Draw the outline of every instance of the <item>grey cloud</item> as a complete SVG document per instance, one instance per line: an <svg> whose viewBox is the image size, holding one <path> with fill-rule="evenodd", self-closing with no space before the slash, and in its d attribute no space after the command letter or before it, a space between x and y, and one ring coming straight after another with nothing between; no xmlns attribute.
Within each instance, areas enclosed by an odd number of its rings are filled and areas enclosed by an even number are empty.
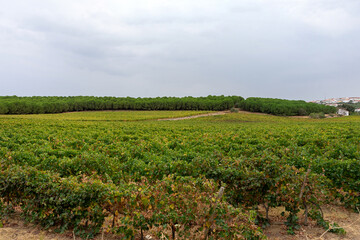
<svg viewBox="0 0 360 240"><path fill-rule="evenodd" d="M7 11L0 13L0 64L7 67L0 69L0 80L3 87L0 95L63 95L172 96L222 94L300 99L322 99L324 95L336 97L358 95L360 71L357 67L360 58L359 47L360 28L357 13L360 9L358 1L333 1L320 0L315 4L312 0L293 1L280 0L218 1L192 1L170 2L157 0L146 6L146 1L123 2L107 0L103 2L93 1L70 1L54 2L36 0L36 7L25 1L6 2Z"/></svg>

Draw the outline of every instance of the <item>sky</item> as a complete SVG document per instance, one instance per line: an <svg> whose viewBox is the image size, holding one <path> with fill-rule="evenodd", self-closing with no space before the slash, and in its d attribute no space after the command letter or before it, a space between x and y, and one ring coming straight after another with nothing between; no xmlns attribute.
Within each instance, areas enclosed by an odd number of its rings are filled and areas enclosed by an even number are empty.
<svg viewBox="0 0 360 240"><path fill-rule="evenodd" d="M157 0L14 0L10 1L0 0L0 95L35 96L75 96L79 95L133 97L235 95L246 97L264 97L311 100L335 97L360 97L360 0Z"/></svg>

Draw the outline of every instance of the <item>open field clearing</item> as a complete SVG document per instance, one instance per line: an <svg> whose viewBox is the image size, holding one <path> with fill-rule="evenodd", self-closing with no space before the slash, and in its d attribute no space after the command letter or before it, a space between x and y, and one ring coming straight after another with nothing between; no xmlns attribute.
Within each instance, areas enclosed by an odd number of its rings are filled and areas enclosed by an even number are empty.
<svg viewBox="0 0 360 240"><path fill-rule="evenodd" d="M211 111L99 111L89 111L85 112L74 112L54 114L42 114L20 115L0 115L0 118L30 119L49 120L63 120L86 121L128 121L151 120L158 119L177 118L193 116L195 115L211 113Z"/></svg>
<svg viewBox="0 0 360 240"><path fill-rule="evenodd" d="M319 120L281 117L243 113L235 113L176 121L154 121L160 118L184 117L208 112L153 112L91 112L36 115L0 115L0 178L1 210L4 226L0 233L7 233L23 223L7 217L14 209L17 216L51 229L57 228L62 232L71 239L73 231L77 237L101 237L102 229L114 233L119 238L137 239L150 234L155 240L163 237L181 239L201 239L208 230L210 239L264 239L260 226L267 226L266 214L268 209L270 223L278 222L283 225L272 224L263 231L273 240L285 233L292 234L278 239L305 239L304 230L309 233L307 238L316 240L334 221L348 231L348 235L329 233L323 239L357 239L359 233L344 227L357 220L358 215L353 211L359 206L360 176L360 117L344 117ZM303 211L308 211L309 227L302 226L304 219ZM221 186L225 187L224 195L216 199ZM329 207L334 203L349 208ZM44 232L44 239L51 239L49 233ZM36 233L40 234L43 230L36 228ZM353 226L359 226L357 221Z"/></svg>

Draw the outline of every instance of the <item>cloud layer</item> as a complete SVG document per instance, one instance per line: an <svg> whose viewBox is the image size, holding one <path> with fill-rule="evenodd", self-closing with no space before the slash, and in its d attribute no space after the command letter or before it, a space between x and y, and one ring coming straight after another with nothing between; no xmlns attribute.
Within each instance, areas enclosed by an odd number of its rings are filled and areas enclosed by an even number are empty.
<svg viewBox="0 0 360 240"><path fill-rule="evenodd" d="M339 1L329 0L252 0L238 1L200 0L196 1L142 0L127 1L111 0L100 1L90 0L67 1L43 0L25 1L16 0L3 2L0 12L0 76L1 86L0 95L60 95L135 96L197 96L215 94L272 97L295 99L321 99L327 97L358 96L360 87L360 71L358 67L360 38L360 1L350 0Z"/></svg>

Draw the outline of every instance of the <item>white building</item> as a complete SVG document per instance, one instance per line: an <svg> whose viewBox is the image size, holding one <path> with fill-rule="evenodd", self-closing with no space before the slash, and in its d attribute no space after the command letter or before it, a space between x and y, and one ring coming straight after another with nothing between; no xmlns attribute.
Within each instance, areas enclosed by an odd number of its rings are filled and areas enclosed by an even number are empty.
<svg viewBox="0 0 360 240"><path fill-rule="evenodd" d="M349 111L348 111L344 109L338 109L337 112L338 115L345 116L349 116Z"/></svg>
<svg viewBox="0 0 360 240"><path fill-rule="evenodd" d="M355 108L355 112L356 112L360 113L360 108L356 109Z"/></svg>

